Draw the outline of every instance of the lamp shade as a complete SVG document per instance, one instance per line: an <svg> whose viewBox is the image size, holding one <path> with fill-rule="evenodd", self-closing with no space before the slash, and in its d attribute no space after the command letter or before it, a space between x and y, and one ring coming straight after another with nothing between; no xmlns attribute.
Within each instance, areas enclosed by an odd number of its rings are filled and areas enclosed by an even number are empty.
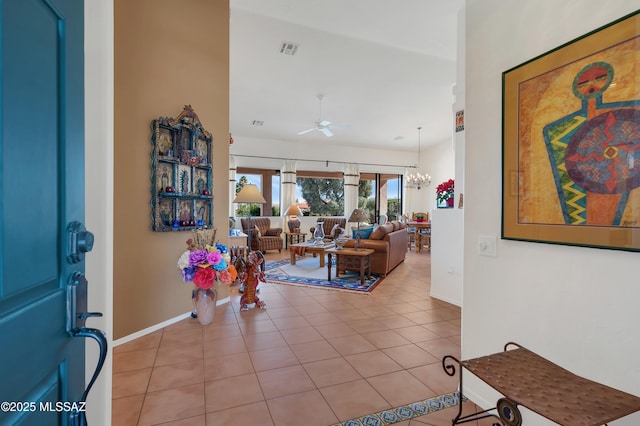
<svg viewBox="0 0 640 426"><path fill-rule="evenodd" d="M288 207L285 213L285 216L302 216L303 214L300 208L296 205L292 205Z"/></svg>
<svg viewBox="0 0 640 426"><path fill-rule="evenodd" d="M352 222L368 222L368 217L364 211L362 209L356 208L352 213L347 221Z"/></svg>
<svg viewBox="0 0 640 426"><path fill-rule="evenodd" d="M266 203L266 201L255 184L245 184L241 190L233 201L233 203L255 203L262 204Z"/></svg>

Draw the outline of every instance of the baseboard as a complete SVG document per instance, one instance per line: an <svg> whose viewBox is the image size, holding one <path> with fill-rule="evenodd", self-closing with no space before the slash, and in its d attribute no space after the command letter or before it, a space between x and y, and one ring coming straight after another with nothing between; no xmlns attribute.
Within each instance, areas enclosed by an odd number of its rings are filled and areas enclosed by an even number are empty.
<svg viewBox="0 0 640 426"><path fill-rule="evenodd" d="M115 347L152 333L163 328L178 322L191 316L191 311L154 325L139 331L123 337L113 341L111 346ZM230 296L216 301L216 306L226 303L230 303Z"/></svg>
<svg viewBox="0 0 640 426"><path fill-rule="evenodd" d="M461 304L459 300L451 299L453 298L445 297L441 296L436 293L431 292L429 297L433 298L452 304L456 306L461 307Z"/></svg>

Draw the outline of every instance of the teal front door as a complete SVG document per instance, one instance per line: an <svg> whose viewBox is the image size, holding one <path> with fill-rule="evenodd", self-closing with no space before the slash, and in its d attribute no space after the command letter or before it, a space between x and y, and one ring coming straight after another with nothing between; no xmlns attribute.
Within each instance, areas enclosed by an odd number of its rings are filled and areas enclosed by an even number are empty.
<svg viewBox="0 0 640 426"><path fill-rule="evenodd" d="M84 219L84 6L82 0L1 0L0 170L0 409L0 425L78 425L84 423L82 398L85 391L85 337L94 338L106 351L106 342L100 332L85 327L87 282L84 276L84 254L92 248L93 236L81 226Z"/></svg>

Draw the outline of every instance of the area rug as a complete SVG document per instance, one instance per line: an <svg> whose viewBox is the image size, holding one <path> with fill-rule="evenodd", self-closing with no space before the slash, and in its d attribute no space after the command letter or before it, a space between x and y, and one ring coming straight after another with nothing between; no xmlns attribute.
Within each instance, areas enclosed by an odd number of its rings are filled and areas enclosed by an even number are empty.
<svg viewBox="0 0 640 426"><path fill-rule="evenodd" d="M359 272L353 271L348 271L337 278L335 276L335 265L332 269L332 277L331 281L327 281L327 266L320 268L318 257L307 257L297 260L295 265L291 265L288 259L266 263L265 274L267 282L271 283L337 290L359 293L368 294L382 281L382 277L374 274L368 279L365 277L364 285L361 284Z"/></svg>

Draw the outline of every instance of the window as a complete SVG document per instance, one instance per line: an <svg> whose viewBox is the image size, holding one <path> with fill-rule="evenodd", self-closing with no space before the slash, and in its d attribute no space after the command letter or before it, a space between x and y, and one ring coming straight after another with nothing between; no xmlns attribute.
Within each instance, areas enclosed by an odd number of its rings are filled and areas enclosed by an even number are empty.
<svg viewBox="0 0 640 426"><path fill-rule="evenodd" d="M296 200L298 203L302 202L306 203L306 208L301 208L305 216L344 216L344 181L342 177L342 173L324 173L297 171L297 189L296 194L300 194L300 199Z"/></svg>
<svg viewBox="0 0 640 426"><path fill-rule="evenodd" d="M380 215L386 214L389 221L398 220L402 215L402 179L401 175L387 174L362 173L360 181L358 207L365 210L371 221L377 223L379 222Z"/></svg>

